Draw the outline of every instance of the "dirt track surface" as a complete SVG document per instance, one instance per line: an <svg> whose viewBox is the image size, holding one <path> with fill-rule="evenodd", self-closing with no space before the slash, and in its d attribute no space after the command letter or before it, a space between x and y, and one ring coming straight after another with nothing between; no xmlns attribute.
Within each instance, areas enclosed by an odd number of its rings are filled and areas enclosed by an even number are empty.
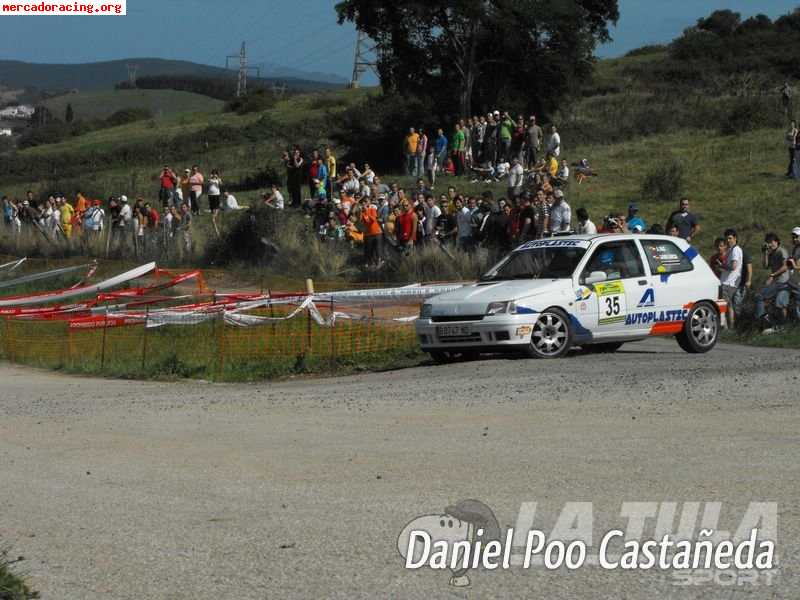
<svg viewBox="0 0 800 600"><path fill-rule="evenodd" d="M13 545L12 554L27 557L20 565L44 599L397 598L794 598L798 597L800 428L798 352L725 345L702 357L683 354L673 342L660 340L627 345L616 355L577 355L555 361L498 359L339 378L254 385L214 385L197 382L159 383L76 378L0 363L0 545ZM588 566L573 572L536 570L473 571L469 588L452 588L447 571L405 571L396 549L397 534L416 515L442 512L447 504L474 497L490 505L502 527L515 525L521 502L538 502L535 526L549 532L565 502L592 501L596 535L618 527L621 502L722 502L721 529L734 529L750 501L778 502L780 572L770 586L678 585L664 572L611 572Z"/></svg>

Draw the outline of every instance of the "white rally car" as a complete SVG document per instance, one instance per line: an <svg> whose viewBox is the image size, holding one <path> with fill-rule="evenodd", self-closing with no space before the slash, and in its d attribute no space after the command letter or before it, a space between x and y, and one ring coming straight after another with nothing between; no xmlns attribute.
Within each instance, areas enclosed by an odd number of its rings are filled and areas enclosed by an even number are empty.
<svg viewBox="0 0 800 600"><path fill-rule="evenodd" d="M708 352L717 343L720 327L720 317L726 310L726 303L719 299L719 281L697 251L683 239L661 235L601 234L560 237L532 241L521 245L491 269L477 283L428 299L423 305L415 328L421 347L437 361L445 361L455 356L520 349L532 357L553 358L565 355L574 344L595 351L614 352L624 343L652 336L675 336L681 348L690 353Z"/></svg>

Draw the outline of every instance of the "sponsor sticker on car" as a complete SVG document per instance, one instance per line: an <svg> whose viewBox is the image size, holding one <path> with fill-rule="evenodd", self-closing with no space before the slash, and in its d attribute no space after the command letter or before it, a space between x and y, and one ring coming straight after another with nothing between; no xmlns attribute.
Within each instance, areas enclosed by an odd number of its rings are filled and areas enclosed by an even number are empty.
<svg viewBox="0 0 800 600"><path fill-rule="evenodd" d="M625 321L625 316L627 312L624 285L622 281L613 281L611 282L599 283L595 284L595 293L597 294L599 306L599 314L598 325L605 325L619 323Z"/></svg>

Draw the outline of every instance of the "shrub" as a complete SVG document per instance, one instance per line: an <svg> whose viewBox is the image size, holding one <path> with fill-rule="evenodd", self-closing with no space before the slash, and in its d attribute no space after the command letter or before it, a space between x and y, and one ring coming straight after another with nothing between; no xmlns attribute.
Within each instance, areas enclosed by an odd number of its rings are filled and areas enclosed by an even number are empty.
<svg viewBox="0 0 800 600"><path fill-rule="evenodd" d="M265 89L259 89L242 97L233 99L226 104L225 110L229 112L235 112L240 115L256 112L261 112L270 109L275 105L276 101L275 95Z"/></svg>
<svg viewBox="0 0 800 600"><path fill-rule="evenodd" d="M663 163L644 177L641 189L641 195L644 200L651 200L669 202L675 202L681 196L686 184L686 177L684 164L673 158Z"/></svg>
<svg viewBox="0 0 800 600"><path fill-rule="evenodd" d="M142 120L151 119L153 118L153 114L149 109L143 108L127 108L115 112L106 119L105 120L105 127L112 127L126 124Z"/></svg>
<svg viewBox="0 0 800 600"><path fill-rule="evenodd" d="M23 579L12 572L10 568L14 561L8 557L8 550L4 549L0 549L0 600L29 600L41 597L38 593L30 589Z"/></svg>
<svg viewBox="0 0 800 600"><path fill-rule="evenodd" d="M723 116L718 126L719 132L723 135L732 135L765 127L776 126L781 126L783 114L775 106L771 106L761 98L743 98L737 101Z"/></svg>

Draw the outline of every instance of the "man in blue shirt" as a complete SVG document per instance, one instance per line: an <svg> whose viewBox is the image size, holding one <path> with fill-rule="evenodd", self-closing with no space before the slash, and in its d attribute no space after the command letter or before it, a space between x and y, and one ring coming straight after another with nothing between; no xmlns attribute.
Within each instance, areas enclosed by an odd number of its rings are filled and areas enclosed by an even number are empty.
<svg viewBox="0 0 800 600"><path fill-rule="evenodd" d="M632 233L643 233L646 229L646 223L642 218L638 216L638 207L634 202L628 205L628 216L626 222L628 230Z"/></svg>
<svg viewBox="0 0 800 600"><path fill-rule="evenodd" d="M447 156L448 140L440 127L437 131L437 135L434 146L435 150L436 158L439 170L443 170Z"/></svg>

